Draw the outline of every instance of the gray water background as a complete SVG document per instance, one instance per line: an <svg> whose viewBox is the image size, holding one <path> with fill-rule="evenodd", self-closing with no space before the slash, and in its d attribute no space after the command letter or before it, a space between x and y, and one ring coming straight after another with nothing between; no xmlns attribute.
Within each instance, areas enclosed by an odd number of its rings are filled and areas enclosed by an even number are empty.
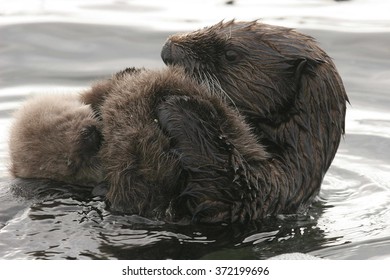
<svg viewBox="0 0 390 280"><path fill-rule="evenodd" d="M388 4L373 0L339 2L322 0L314 1L236 1L231 6L222 1L183 1L178 4L173 1L23 1L10 1L0 1L0 259L215 259L262 259L289 252L301 252L332 259L390 259L390 253L390 40L390 19L384 11L389 10ZM97 80L128 66L163 67L159 54L163 43L169 35L179 31L189 31L233 17L244 20L261 18L263 22L294 27L303 32L312 35L334 60L344 81L351 103L347 112L346 133L335 159L324 180L319 199L306 215L282 216L245 227L233 226L173 226L147 220L141 217L114 215L108 211L103 200L89 195L87 191L75 189L67 194L67 187L49 186L47 192L43 183L38 195L11 192L10 187L16 184L8 172L8 130L12 120L12 113L28 96L39 93L77 92Z"/></svg>

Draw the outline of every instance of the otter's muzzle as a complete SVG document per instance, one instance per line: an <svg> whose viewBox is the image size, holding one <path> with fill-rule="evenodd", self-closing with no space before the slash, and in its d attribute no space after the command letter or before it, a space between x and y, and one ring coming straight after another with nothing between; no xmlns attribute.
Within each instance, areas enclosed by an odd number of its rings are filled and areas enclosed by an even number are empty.
<svg viewBox="0 0 390 280"><path fill-rule="evenodd" d="M185 58L185 54L184 50L180 46L176 44L169 38L164 45L161 52L161 57L163 61L166 65L173 65L177 64Z"/></svg>

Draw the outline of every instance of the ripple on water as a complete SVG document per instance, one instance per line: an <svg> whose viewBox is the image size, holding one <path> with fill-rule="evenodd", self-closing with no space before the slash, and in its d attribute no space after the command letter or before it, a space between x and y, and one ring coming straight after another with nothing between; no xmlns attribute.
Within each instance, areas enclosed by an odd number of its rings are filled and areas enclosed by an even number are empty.
<svg viewBox="0 0 390 280"><path fill-rule="evenodd" d="M387 238L390 234L390 209L388 206L390 200L389 181L386 180L389 174L381 172L381 168L370 166L370 162L360 161L358 163L342 165L342 169L336 160L336 164L330 170L324 182L320 197L326 207L318 221L318 226L323 229L327 237L337 237L337 244L355 242L361 242L379 238ZM329 245L337 245L335 244L326 244Z"/></svg>
<svg viewBox="0 0 390 280"><path fill-rule="evenodd" d="M155 10L131 17L115 14L111 18L124 25L120 26L107 22L103 27L96 8L90 7L94 10L94 19L91 23L90 11L85 21L90 24L68 23L64 16L58 23L10 24L2 27L2 32L6 37L1 51L8 70L1 73L8 77L2 80L0 91L0 181L0 259L192 259L203 258L262 259L289 252L302 252L333 259L348 259L389 258L390 246L390 193L390 116L388 112L388 50L385 42L387 33L345 33L329 17L320 17L320 22L338 30L337 32L311 29L307 31L321 42L335 59L354 107L348 107L346 124L347 134L342 142L337 156L324 181L319 200L305 214L281 216L243 227L237 226L189 226L169 225L137 216L115 215L107 210L105 202L101 199L92 197L80 188L69 193L60 186L48 188L46 183L32 193L20 191L16 195L8 190L11 185L7 168L8 157L7 152L8 131L12 111L17 108L25 97L37 92L53 92L52 86L77 91L76 87L83 87L99 77L108 75L127 65L154 67L163 65L159 57L160 47L171 32L156 30L167 28L166 24L155 21L160 19ZM319 2L318 9L303 9L292 2L288 11L299 11L298 15L284 17L282 24L304 18L306 22L316 22L323 11L322 6L329 4ZM186 22L173 11L170 25L177 29L177 22L183 23L188 30L205 25L205 18ZM267 3L264 20L280 17L281 7ZM358 6L357 10L378 7L367 3L362 7L357 1L349 1L349 9ZM243 19L248 17L247 11L251 10L258 14L258 9L244 9L245 4L236 4ZM349 19L347 23L361 30L362 22ZM388 21L375 18L373 23L388 27ZM375 109L370 111L358 109L360 103ZM221 10L222 5L210 8L212 14L216 9ZM66 38L66 44L47 44L54 41L63 42ZM50 11L46 10L39 13L45 18ZM310 15L310 20L301 14L303 10ZM171 11L164 1L164 12ZM136 22L138 27L124 26ZM43 63L33 64L28 62L39 60ZM364 12L363 16L370 17L372 13ZM140 24L154 28L140 28ZM111 12L119 7L116 2ZM19 20L11 15L8 20ZM384 113L376 108L386 108ZM225 7L230 12L234 11L229 7ZM100 9L103 14L108 9ZM366 59L361 61L362 53Z"/></svg>

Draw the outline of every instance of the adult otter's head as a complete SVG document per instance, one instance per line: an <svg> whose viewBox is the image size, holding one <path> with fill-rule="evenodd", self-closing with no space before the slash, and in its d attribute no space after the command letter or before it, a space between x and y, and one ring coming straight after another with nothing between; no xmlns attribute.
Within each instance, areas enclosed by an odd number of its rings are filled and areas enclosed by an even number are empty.
<svg viewBox="0 0 390 280"><path fill-rule="evenodd" d="M346 96L342 83L332 62L326 53L317 46L313 38L284 27L272 26L255 22L240 22L230 21L225 23L221 22L213 26L189 33L170 36L160 53L165 64L175 64L184 66L188 73L203 81L214 84L225 92L227 99L238 107L240 111L256 118L261 118L266 122L276 123L287 119L292 115L297 113L297 106L296 102L299 97L299 92L307 90L309 85L303 84L302 77L317 78L316 89L312 89L312 98L320 102L326 101L335 103L338 111L344 111Z"/></svg>
<svg viewBox="0 0 390 280"><path fill-rule="evenodd" d="M344 132L344 127L347 96L341 79L331 59L316 43L313 38L288 28L263 24L256 21L250 22L228 21L190 33L174 35L169 38L162 49L161 55L164 63L183 66L190 75L214 88L219 88L227 103L237 108L244 116L262 143L266 145L268 151L287 173L291 175L294 182L284 182L293 186L282 194L291 195L285 209L295 210L299 204L309 200L318 192L323 176L331 163L337 150L341 136Z"/></svg>
<svg viewBox="0 0 390 280"><path fill-rule="evenodd" d="M76 184L89 185L102 181L102 173L99 159L97 155L101 142L100 124L94 115L90 106L81 103L78 96L72 95L49 95L35 97L27 101L21 109L16 112L15 120L11 129L9 145L10 150L11 166L10 171L15 177L26 178L44 178Z"/></svg>

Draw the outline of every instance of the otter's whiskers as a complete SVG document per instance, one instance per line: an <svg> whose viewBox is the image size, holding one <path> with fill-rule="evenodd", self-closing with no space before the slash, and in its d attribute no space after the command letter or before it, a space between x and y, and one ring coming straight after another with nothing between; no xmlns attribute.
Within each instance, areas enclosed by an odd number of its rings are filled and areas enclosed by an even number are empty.
<svg viewBox="0 0 390 280"><path fill-rule="evenodd" d="M226 102L227 99L232 105L238 111L237 107L234 101L229 95L223 88L221 85L220 81L218 80L216 76L211 73L207 72L198 72L198 82L202 85L206 87L211 94L220 98Z"/></svg>

